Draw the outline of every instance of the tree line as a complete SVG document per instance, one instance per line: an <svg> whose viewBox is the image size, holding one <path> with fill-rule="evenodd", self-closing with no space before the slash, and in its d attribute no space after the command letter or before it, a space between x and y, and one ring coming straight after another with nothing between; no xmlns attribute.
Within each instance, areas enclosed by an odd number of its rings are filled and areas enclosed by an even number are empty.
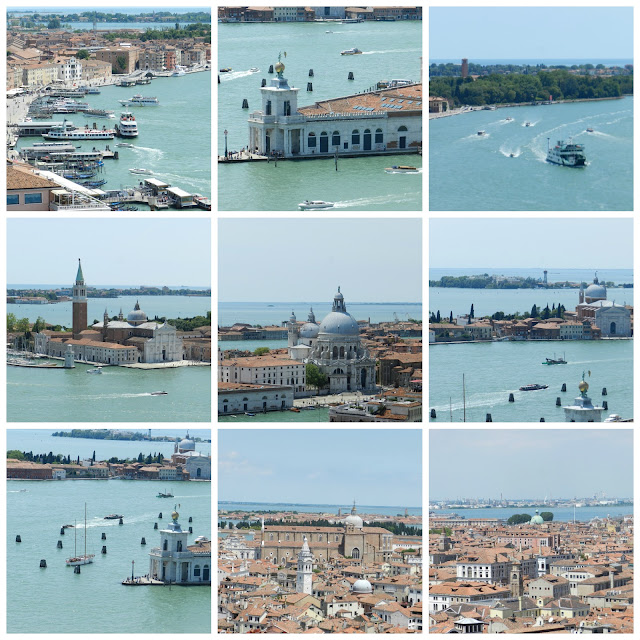
<svg viewBox="0 0 640 640"><path fill-rule="evenodd" d="M566 310L565 306L561 304L557 306L553 303L551 309L548 304L543 308L534 303L530 312L524 312L522 315L518 310L513 314L507 314L501 311L498 311L488 317L492 320L518 320L531 318L545 320L552 318L564 319ZM453 314L451 310L449 317L441 316L439 309L435 313L431 311L429 319L430 324L437 324L443 322L453 323ZM472 303L469 316L471 321L475 318L474 308Z"/></svg>
<svg viewBox="0 0 640 640"><path fill-rule="evenodd" d="M589 99L619 97L626 94L633 94L633 75L606 77L574 75L565 70L552 70L530 75L514 73L505 75L495 73L475 79L468 77L431 77L429 84L430 96L445 97L452 106L468 105L477 106L492 104L540 102L549 100L549 95L554 100Z"/></svg>
<svg viewBox="0 0 640 640"><path fill-rule="evenodd" d="M518 281L498 280L493 276L485 274L484 275L468 276L444 276L437 280L429 280L429 287L458 288L489 289L524 289L537 288L541 286L539 280L529 277L516 280Z"/></svg>

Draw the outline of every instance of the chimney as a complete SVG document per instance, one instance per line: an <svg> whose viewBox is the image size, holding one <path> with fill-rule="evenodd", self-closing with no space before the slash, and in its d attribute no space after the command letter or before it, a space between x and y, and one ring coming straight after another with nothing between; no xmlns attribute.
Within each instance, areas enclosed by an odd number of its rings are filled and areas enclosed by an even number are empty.
<svg viewBox="0 0 640 640"><path fill-rule="evenodd" d="M610 589L614 589L614 572L611 570L609 570L609 581L610 585L609 587Z"/></svg>

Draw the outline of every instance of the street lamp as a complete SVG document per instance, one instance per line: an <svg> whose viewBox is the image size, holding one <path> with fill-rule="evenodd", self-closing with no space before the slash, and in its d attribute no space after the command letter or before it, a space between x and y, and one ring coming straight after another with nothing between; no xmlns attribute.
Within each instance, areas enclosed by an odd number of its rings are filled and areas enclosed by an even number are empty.
<svg viewBox="0 0 640 640"><path fill-rule="evenodd" d="M225 158L228 158L227 142L227 138L228 132L225 128L224 132L225 140Z"/></svg>

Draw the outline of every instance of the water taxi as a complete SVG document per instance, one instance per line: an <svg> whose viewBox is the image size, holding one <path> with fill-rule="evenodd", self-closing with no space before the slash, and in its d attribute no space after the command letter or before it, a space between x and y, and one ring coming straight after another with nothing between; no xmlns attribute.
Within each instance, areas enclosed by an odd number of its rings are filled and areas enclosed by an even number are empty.
<svg viewBox="0 0 640 640"><path fill-rule="evenodd" d="M87 370L86 373L93 374L102 374L102 367L100 366L95 367L97 368Z"/></svg>
<svg viewBox="0 0 640 640"><path fill-rule="evenodd" d="M228 73L233 71L233 69L231 68L222 68L218 71L221 73Z"/></svg>
<svg viewBox="0 0 640 640"><path fill-rule="evenodd" d="M394 166L385 168L385 172L390 173L418 173L421 171L417 167L411 166L405 166L402 165L398 166Z"/></svg>
<svg viewBox="0 0 640 640"><path fill-rule="evenodd" d="M123 515L115 514L111 514L109 515L104 517L104 519L109 519L107 520L114 519L118 519L123 518Z"/></svg>
<svg viewBox="0 0 640 640"><path fill-rule="evenodd" d="M118 101L124 106L138 106L142 107L153 106L159 106L159 102L157 97L145 97L139 94L135 94L131 99L123 100Z"/></svg>
<svg viewBox="0 0 640 640"><path fill-rule="evenodd" d="M345 50L344 50L340 52L340 55L353 55L362 54L362 51L357 48L353 48Z"/></svg>
<svg viewBox="0 0 640 640"><path fill-rule="evenodd" d="M130 172L135 174L150 175L154 175L153 171L143 168L130 168L129 170Z"/></svg>
<svg viewBox="0 0 640 640"><path fill-rule="evenodd" d="M532 126L531 122L527 122L529 121L525 122L524 126L526 127L530 127Z"/></svg>
<svg viewBox="0 0 640 640"><path fill-rule="evenodd" d="M521 391L530 391L547 389L549 385L543 385L539 384L535 383L537 384L530 384L522 386L518 389Z"/></svg>
<svg viewBox="0 0 640 640"><path fill-rule="evenodd" d="M301 210L319 210L333 208L335 203L322 201L321 200L315 201L310 201L306 200L298 205Z"/></svg>
<svg viewBox="0 0 640 640"><path fill-rule="evenodd" d="M595 130L591 127L587 127L586 132L593 133L594 131Z"/></svg>
<svg viewBox="0 0 640 640"><path fill-rule="evenodd" d="M486 131L483 130L479 130L477 133L478 136L486 136Z"/></svg>
<svg viewBox="0 0 640 640"><path fill-rule="evenodd" d="M120 147L129 148L134 148L134 145L133 145L129 143L116 143L116 146Z"/></svg>
<svg viewBox="0 0 640 640"><path fill-rule="evenodd" d="M151 392L152 397L153 396L164 395L168 395L168 392L164 391L154 391L156 392Z"/></svg>
<svg viewBox="0 0 640 640"><path fill-rule="evenodd" d="M249 69L249 72L253 73L257 73L261 70L259 68L253 67Z"/></svg>
<svg viewBox="0 0 640 640"><path fill-rule="evenodd" d="M569 143L559 140L556 145L552 147L548 144L548 152L546 160L551 163L563 166L576 167L583 167L587 164L583 145L572 143L571 138Z"/></svg>

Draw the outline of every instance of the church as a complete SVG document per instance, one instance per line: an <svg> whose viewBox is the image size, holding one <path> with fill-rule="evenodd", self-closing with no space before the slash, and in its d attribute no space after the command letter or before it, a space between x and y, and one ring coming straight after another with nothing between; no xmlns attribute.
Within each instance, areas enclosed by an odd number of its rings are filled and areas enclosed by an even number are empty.
<svg viewBox="0 0 640 640"><path fill-rule="evenodd" d="M299 327L294 312L287 323L288 333L288 347L289 355L292 359L316 365L328 378L330 393L340 393L346 391L372 392L376 390L375 361L361 342L358 323L347 311L343 295L339 288L335 295L331 312L317 325L312 308L306 323Z"/></svg>
<svg viewBox="0 0 640 640"><path fill-rule="evenodd" d="M291 88L282 74L286 66L279 61L275 66L277 76L271 80L271 85L262 87L262 109L251 113L249 119L249 151L264 156L276 155L287 158L333 157L336 153L343 156L416 153L422 142L422 83L410 84L323 101L304 107L297 107L297 88Z"/></svg>
<svg viewBox="0 0 640 640"><path fill-rule="evenodd" d="M196 451L196 444L194 440L190 438L187 431L185 438L175 443L174 448L174 452L171 457L172 463L177 465L181 463L188 472L191 480L211 480L211 457L203 454Z"/></svg>
<svg viewBox="0 0 640 640"><path fill-rule="evenodd" d="M355 502L350 514L342 521L331 527L296 526L292 525L265 525L263 520L260 539L260 553L261 559L284 565L295 561L303 548L311 554L314 562L323 563L334 557L348 557L365 564L384 562L390 560L393 550L393 534L389 530L379 527L366 527L361 517L356 514ZM309 563L311 558L305 553L305 557Z"/></svg>
<svg viewBox="0 0 640 640"><path fill-rule="evenodd" d="M623 305L607 300L607 288L600 283L596 274L593 282L585 290L581 284L579 295L579 303L576 307L577 319L581 321L588 321L600 328L602 337L628 337L632 336L631 319L631 310ZM633 296L632 289L629 296Z"/></svg>
<svg viewBox="0 0 640 640"><path fill-rule="evenodd" d="M72 333L45 331L35 334L35 352L55 357L64 357L68 344L73 348L74 360L116 365L139 363L157 363L178 361L183 359L183 340L177 334L176 328L166 322L161 323L149 321L137 302L134 308L125 319L121 309L117 320L110 320L105 308L103 320L88 328L87 297L87 290L79 258L76 280L73 286L72 309Z"/></svg>

